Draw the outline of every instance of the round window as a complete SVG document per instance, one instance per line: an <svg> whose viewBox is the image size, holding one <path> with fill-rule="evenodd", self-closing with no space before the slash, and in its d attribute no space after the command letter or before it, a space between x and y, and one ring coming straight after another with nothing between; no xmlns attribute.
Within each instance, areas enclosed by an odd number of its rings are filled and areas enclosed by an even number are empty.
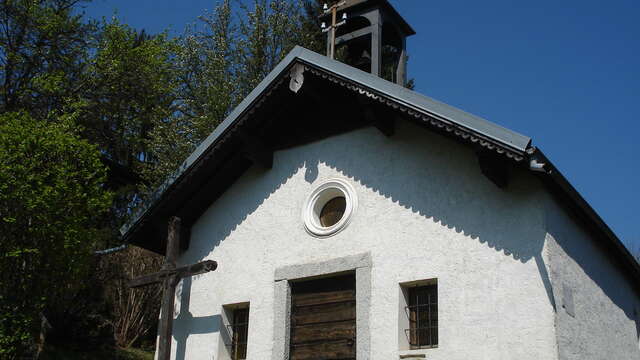
<svg viewBox="0 0 640 360"><path fill-rule="evenodd" d="M345 181L340 179L331 179L318 187L311 193L306 202L303 212L303 218L305 226L308 232L315 236L323 237L332 235L342 230L350 221L352 215L357 205L357 201L353 187Z"/></svg>
<svg viewBox="0 0 640 360"><path fill-rule="evenodd" d="M346 206L346 201L344 197L335 197L327 202L323 207L320 213L319 220L320 218L320 224L324 227L329 227L335 225L343 217Z"/></svg>

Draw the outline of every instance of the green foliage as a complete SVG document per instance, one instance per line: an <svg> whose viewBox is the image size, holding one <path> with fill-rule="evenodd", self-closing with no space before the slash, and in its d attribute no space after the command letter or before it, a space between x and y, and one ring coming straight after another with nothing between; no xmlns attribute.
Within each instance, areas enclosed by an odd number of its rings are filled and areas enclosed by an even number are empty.
<svg viewBox="0 0 640 360"><path fill-rule="evenodd" d="M60 109L64 103L64 99L79 91L79 78L84 66L88 51L87 45L93 30L93 24L83 22L81 14L73 13L76 5L84 0L3 0L0 4L0 110L5 111L27 110L33 117L46 118L50 111Z"/></svg>
<svg viewBox="0 0 640 360"><path fill-rule="evenodd" d="M246 0L243 6L232 6L232 0L221 0L213 12L206 14L179 39L169 39L166 34L147 35L115 20L86 21L78 7L86 0L4 0L0 7L0 197L0 358L14 358L43 344L48 321L53 328L48 340L59 336L77 337L80 332L101 337L106 327L122 333L120 344L130 344L139 332L118 314L136 307L143 313L152 313L148 298L132 298L119 305L102 297L125 294L122 277L112 284L100 262L90 256L92 250L119 242L114 235L140 197L141 187L155 188L229 113L296 44L322 52L324 40L317 23L318 3L311 0ZM119 260L113 271L134 273L140 261ZM110 169L107 179L104 164Z"/></svg>
<svg viewBox="0 0 640 360"><path fill-rule="evenodd" d="M56 122L46 122L35 120L25 113L6 113L0 116L0 345L0 358L13 358L26 351L36 342L35 335L40 329L41 313L65 301L81 287L90 268L93 249L102 232L96 227L110 204L112 196L102 188L106 175L96 148L78 137L72 116Z"/></svg>
<svg viewBox="0 0 640 360"><path fill-rule="evenodd" d="M176 57L176 62L179 79L179 95L176 103L178 111L154 124L148 142L148 149L151 156L142 175L150 186L146 189L152 191L170 174L177 169L180 164L195 148L229 113L284 57L296 44L318 51L322 50L324 40L316 17L320 12L317 2L309 0L258 0L242 1L234 14L232 0L222 0L213 11L200 17L198 23L188 28L184 36L180 40L180 47Z"/></svg>
<svg viewBox="0 0 640 360"><path fill-rule="evenodd" d="M279 0L251 0L251 6L243 2L241 7L243 11L240 20L237 50L239 72L238 73L238 85L241 89L239 93L243 96L249 93L277 64L296 44L301 44L299 38L302 16L301 4L295 1Z"/></svg>
<svg viewBox="0 0 640 360"><path fill-rule="evenodd" d="M114 18L108 22L103 20L99 25L95 53L82 77L84 89L78 102L74 104L79 111L79 121L84 128L83 136L99 146L102 152L111 159L124 166L133 166L147 155L143 143L149 131L157 120L167 118L173 111L177 83L173 58L178 46L174 41L168 40L166 34L151 36L133 29Z"/></svg>
<svg viewBox="0 0 640 360"><path fill-rule="evenodd" d="M151 190L179 165L203 138L207 136L222 120L231 109L237 97L237 87L234 81L235 67L235 28L232 24L231 2L227 0L220 3L213 12L200 18L200 22L189 27L182 38L175 58L176 74L179 80L178 98L175 104L177 111L170 116L156 119L147 142L148 149L151 156L143 174L145 178L152 186L147 190Z"/></svg>
<svg viewBox="0 0 640 360"><path fill-rule="evenodd" d="M18 313L9 313L10 310L19 311L18 307L9 308L2 305L6 300L0 294L0 316L2 316L2 320L0 320L0 358L5 359L13 359L18 357L18 355L26 352L31 349L26 345L33 342L32 336L32 330L35 326L36 322L34 318L26 314Z"/></svg>
<svg viewBox="0 0 640 360"><path fill-rule="evenodd" d="M146 146L149 134L156 125L172 115L175 110L177 83L177 73L174 60L178 47L175 41L169 40L165 34L150 36L143 31L139 32L113 18L109 21L104 20L98 24L94 54L82 75L83 90L69 107L69 111L78 112L78 122L83 128L82 136L100 148L104 160L111 169L110 187L116 191L116 201L113 207L112 228L116 230L126 217L138 190L142 162L149 161L149 153Z"/></svg>

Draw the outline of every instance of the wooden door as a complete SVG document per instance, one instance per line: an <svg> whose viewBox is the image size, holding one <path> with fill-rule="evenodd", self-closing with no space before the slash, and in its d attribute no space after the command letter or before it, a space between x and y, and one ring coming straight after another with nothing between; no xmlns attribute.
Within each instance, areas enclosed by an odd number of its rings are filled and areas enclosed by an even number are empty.
<svg viewBox="0 0 640 360"><path fill-rule="evenodd" d="M290 360L351 360L356 359L356 298L355 289L342 289L338 290L327 288L312 292L292 293L291 332Z"/></svg>

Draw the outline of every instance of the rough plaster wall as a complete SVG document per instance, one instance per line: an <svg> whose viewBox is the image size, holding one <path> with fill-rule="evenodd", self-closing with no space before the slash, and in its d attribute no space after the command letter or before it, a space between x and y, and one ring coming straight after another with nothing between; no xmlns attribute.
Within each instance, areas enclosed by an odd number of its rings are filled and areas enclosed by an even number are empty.
<svg viewBox="0 0 640 360"><path fill-rule="evenodd" d="M275 153L273 169L266 171L254 167L240 178L194 225L189 250L180 257L183 264L211 258L219 262L218 270L183 281L178 289L173 351L176 359L220 359L220 313L222 305L250 301L248 359L270 359L273 343L275 269L283 266L316 262L368 252L372 255L372 290L370 320L371 359L397 359L408 351L398 351L399 283L438 277L439 297L439 348L415 351L435 360L500 359L557 359L551 289L542 254L545 237L540 185L532 177L516 174L506 191L499 189L482 175L472 150L409 123L400 122L395 136L387 138L371 127ZM304 229L301 212L305 198L318 184L331 177L342 177L354 184L359 200L359 206L351 224L335 236L324 239L312 238Z"/></svg>
<svg viewBox="0 0 640 360"><path fill-rule="evenodd" d="M640 359L638 339L639 331L637 319L640 300L610 256L606 256L608 251L597 245L598 239L592 236L576 222L549 197L546 206L547 240L546 249L555 299L557 304L556 331L560 360L587 359Z"/></svg>

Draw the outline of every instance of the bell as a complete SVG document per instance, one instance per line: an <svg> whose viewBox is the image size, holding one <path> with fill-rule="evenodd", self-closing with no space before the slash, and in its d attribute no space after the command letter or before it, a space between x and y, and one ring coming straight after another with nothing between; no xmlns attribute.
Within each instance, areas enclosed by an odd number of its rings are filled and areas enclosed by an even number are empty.
<svg viewBox="0 0 640 360"><path fill-rule="evenodd" d="M365 49L360 55L357 59L355 65L358 67L362 65L367 65L371 63L371 56L369 52Z"/></svg>

